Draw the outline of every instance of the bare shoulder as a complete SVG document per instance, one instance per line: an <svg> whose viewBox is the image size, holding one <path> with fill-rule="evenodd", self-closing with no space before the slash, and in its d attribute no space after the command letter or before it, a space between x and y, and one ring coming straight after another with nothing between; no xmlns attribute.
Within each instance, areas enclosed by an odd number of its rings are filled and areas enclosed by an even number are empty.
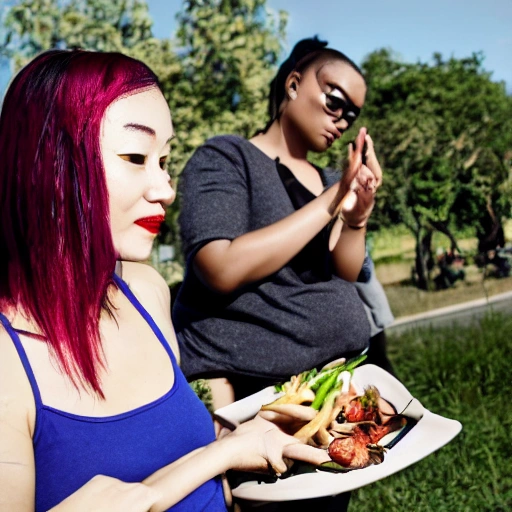
<svg viewBox="0 0 512 512"><path fill-rule="evenodd" d="M164 279L155 268L148 264L135 262L123 261L122 264L122 275L124 280L129 284L135 284L146 285L159 288L168 292L168 287Z"/></svg>
<svg viewBox="0 0 512 512"><path fill-rule="evenodd" d="M1 323L0 326L0 422L6 420L6 415L22 413L25 421L34 415L35 411L34 401L31 386L20 358L13 341ZM28 426L30 431L32 421L28 421Z"/></svg>
<svg viewBox="0 0 512 512"><path fill-rule="evenodd" d="M161 307L168 309L170 308L170 291L168 286L164 279L154 268L147 264L141 263L123 261L122 266L123 270L122 272L123 280L128 284L130 288L144 304L147 297L151 297L157 300Z"/></svg>
<svg viewBox="0 0 512 512"><path fill-rule="evenodd" d="M0 323L0 487L2 491L0 495L0 510L33 511L34 487L33 445L32 440L35 422L35 407L31 387L13 342L6 331Z"/></svg>
<svg viewBox="0 0 512 512"><path fill-rule="evenodd" d="M122 261L122 273L123 279L128 285L137 298L153 318L168 341L179 360L178 347L171 319L171 297L169 287L163 277L156 270L148 264Z"/></svg>

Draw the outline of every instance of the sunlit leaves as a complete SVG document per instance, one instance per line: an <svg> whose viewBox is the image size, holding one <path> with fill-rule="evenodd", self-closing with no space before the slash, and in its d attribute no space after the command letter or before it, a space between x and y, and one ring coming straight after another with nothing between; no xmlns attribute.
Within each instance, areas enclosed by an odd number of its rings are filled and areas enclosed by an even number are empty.
<svg viewBox="0 0 512 512"><path fill-rule="evenodd" d="M492 82L489 74L482 68L483 56L477 53L468 58L443 60L440 54L434 55L433 63L405 64L388 50L379 50L369 55L363 64L369 87L364 121L374 139L376 148L385 172L383 190L386 196L386 203L376 205L381 219L388 218L405 222L419 241L429 230L442 228L444 233L471 224L477 232L483 235L490 215L498 222L511 214L512 198L504 192L510 189L510 161L505 158L512 148L512 135L510 120L512 116L512 99L506 95L504 84ZM430 256L419 254L420 258Z"/></svg>

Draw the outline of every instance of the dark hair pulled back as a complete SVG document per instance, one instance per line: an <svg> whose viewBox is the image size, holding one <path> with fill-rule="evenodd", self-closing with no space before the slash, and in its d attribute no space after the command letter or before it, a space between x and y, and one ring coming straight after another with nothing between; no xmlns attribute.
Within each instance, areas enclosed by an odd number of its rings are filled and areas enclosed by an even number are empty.
<svg viewBox="0 0 512 512"><path fill-rule="evenodd" d="M321 55L330 55L334 58L344 61L362 75L360 68L354 62L341 52L327 47L329 42L318 39L318 35L314 37L303 39L296 43L289 56L280 66L276 75L271 82L268 100L268 112L269 120L262 132L266 132L272 123L279 118L280 107L285 97L285 83L287 78L291 72L296 71L301 72L305 69Z"/></svg>

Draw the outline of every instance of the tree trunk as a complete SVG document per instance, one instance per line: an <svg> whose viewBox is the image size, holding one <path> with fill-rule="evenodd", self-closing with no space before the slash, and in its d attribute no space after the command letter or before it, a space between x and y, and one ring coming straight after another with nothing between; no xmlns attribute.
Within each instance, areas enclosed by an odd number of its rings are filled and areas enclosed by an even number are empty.
<svg viewBox="0 0 512 512"><path fill-rule="evenodd" d="M460 253L461 252L458 246L457 240L455 238L447 226L442 222L432 222L434 229L446 235L449 239L452 252L456 250Z"/></svg>
<svg viewBox="0 0 512 512"><path fill-rule="evenodd" d="M429 271L432 263L431 242L433 233L433 229L427 229L425 233L422 236L422 229L420 228L415 232L416 242L416 257L415 261L416 283L418 288L424 290L429 290Z"/></svg>
<svg viewBox="0 0 512 512"><path fill-rule="evenodd" d="M500 220L496 215L489 199L487 202L487 211L489 215L481 224L481 228L478 233L478 250L480 254L496 248L498 246L503 247L505 243L503 226Z"/></svg>

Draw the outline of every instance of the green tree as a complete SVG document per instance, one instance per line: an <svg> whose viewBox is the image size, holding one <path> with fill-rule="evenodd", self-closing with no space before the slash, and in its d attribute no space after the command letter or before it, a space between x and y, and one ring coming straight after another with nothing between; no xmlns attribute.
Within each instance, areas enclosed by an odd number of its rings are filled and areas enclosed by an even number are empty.
<svg viewBox="0 0 512 512"><path fill-rule="evenodd" d="M214 134L234 133L248 137L266 123L267 96L270 82L276 71L276 64L280 55L286 22L286 15L283 11L277 15L265 7L266 0L186 0L177 17L179 24L177 34L184 74L175 103L175 115L179 130L185 137L179 142L188 150L192 150Z"/></svg>
<svg viewBox="0 0 512 512"><path fill-rule="evenodd" d="M52 48L79 48L106 51L125 51L136 48L145 42L152 39L151 27L152 23L146 3L140 0L21 0L10 7L4 19L4 41L2 45L2 54L13 60L15 71L26 62L42 51Z"/></svg>
<svg viewBox="0 0 512 512"><path fill-rule="evenodd" d="M20 0L9 7L4 17L1 35L0 55L11 60L14 72L40 52L53 48L73 49L78 48L89 50L121 52L144 61L155 71L169 96L173 85L179 81L181 76L181 65L170 41L154 38L152 34L152 23L146 2L141 0Z"/></svg>
<svg viewBox="0 0 512 512"><path fill-rule="evenodd" d="M483 56L477 53L468 58L443 60L439 54L434 54L434 64L403 64L388 50L379 50L369 55L362 64L369 86L365 117L385 173L385 178L382 190L385 201L379 200L376 210L376 217L393 222L403 222L416 238L416 261L415 268L419 288L429 288L429 271L433 265L431 242L433 232L437 230L447 235L453 248L458 248L454 228L470 225L474 227L477 235L484 237L490 218L494 226L501 226L503 219L510 216L511 198L507 192L510 187L510 157L506 157L512 146L512 136L503 132L504 123L510 126L511 104L503 83L492 82L490 75L482 68Z"/></svg>
<svg viewBox="0 0 512 512"><path fill-rule="evenodd" d="M168 97L177 134L176 147L172 156L172 164L178 176L193 151L211 136L227 133L238 134L247 138L266 123L267 96L270 82L275 73L286 23L286 15L282 12L276 14L266 8L264 0L186 0L177 16L178 26L176 43L181 67L181 74L178 80L163 80L164 88L168 87ZM178 257L182 257L178 245L177 222L180 206L179 195L169 212L169 230L168 239L172 239L176 245Z"/></svg>

